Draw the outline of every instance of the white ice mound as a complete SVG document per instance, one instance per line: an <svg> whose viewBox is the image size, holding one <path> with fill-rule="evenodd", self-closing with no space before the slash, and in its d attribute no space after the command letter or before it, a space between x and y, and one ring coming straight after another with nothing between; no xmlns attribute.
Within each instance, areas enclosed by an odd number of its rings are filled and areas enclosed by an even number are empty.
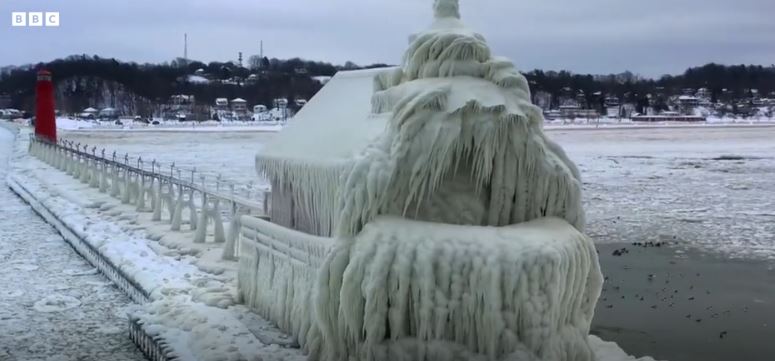
<svg viewBox="0 0 775 361"><path fill-rule="evenodd" d="M351 168L344 176L345 182L339 193L341 209L335 235L354 235L374 217L381 214L398 215L416 219L458 224L502 226L552 216L565 219L579 230L583 229L584 215L581 206L581 186L578 171L562 150L545 136L542 129L543 119L540 109L531 104L527 81L508 60L492 57L483 37L466 28L456 17L438 17L430 30L414 36L401 68L379 75L375 80L375 92L372 98L372 113L388 118L385 132L355 159ZM457 2L437 1L437 14L456 14ZM464 198L448 204L449 194L465 194Z"/></svg>
<svg viewBox="0 0 775 361"><path fill-rule="evenodd" d="M550 218L504 227L473 227L420 222L390 217L379 217L368 224L352 241L346 252L333 252L326 262L330 271L320 274L317 315L325 351L321 358L325 360L437 360L465 359L510 360L594 360L587 338L595 304L603 284L593 242L563 220Z"/></svg>

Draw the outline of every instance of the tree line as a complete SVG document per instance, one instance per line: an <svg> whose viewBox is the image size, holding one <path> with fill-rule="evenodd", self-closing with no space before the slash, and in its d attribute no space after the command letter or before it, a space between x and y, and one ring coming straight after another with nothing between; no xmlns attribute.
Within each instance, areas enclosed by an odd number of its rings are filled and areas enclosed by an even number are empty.
<svg viewBox="0 0 775 361"><path fill-rule="evenodd" d="M309 99L321 88L321 84L313 79L314 76L333 76L337 71L388 66L380 63L362 67L351 62L341 65L298 59L273 59L251 56L245 65L234 62L204 62L179 59L159 64L141 64L96 56L76 55L46 63L0 69L0 94L8 94L14 107L30 111L34 105L34 87L37 69L45 68L53 72L55 81L61 85L58 94L64 94L70 99L63 103L65 113L78 111L105 89L92 89L95 85L105 83L92 81L73 81L80 78L104 80L131 94L132 101L154 104L164 104L175 94L195 95L198 104L213 104L216 98L243 98L250 104L263 104L271 107L273 100L282 97L292 100L298 98ZM687 88L706 88L712 95L713 101L731 101L752 96L754 88L761 94L775 93L775 66L707 64L703 66L689 69L680 75L649 79L629 73L606 75L575 74L567 71L551 71L535 70L525 73L534 95L539 93L550 94L554 108L564 96L583 100L582 107L599 108L605 96L616 96L623 102L642 103L648 94L659 102L672 95L681 94ZM186 81L187 76L202 71L213 82L199 83ZM114 104L90 104L94 106L117 106ZM251 74L256 75L249 81Z"/></svg>
<svg viewBox="0 0 775 361"><path fill-rule="evenodd" d="M587 108L596 108L605 96L615 96L622 102L637 104L644 103L649 96L652 104L663 105L668 97L683 94L687 90L696 90L704 88L710 93L712 102L733 102L753 97L754 90L763 96L772 96L775 91L775 64L768 67L757 65L739 65L729 66L711 63L703 66L691 68L680 75L665 75L657 79L643 78L629 72L609 75L584 75L563 71L558 72L534 70L525 74L530 83L533 94L545 92L551 95L554 107L558 106L557 102L564 97L574 97L583 99Z"/></svg>

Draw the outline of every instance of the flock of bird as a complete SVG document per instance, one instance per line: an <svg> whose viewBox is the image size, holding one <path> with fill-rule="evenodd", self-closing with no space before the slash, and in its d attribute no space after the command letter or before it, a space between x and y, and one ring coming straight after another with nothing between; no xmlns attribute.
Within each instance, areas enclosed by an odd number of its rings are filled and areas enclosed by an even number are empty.
<svg viewBox="0 0 775 361"><path fill-rule="evenodd" d="M644 303L652 310L657 310L662 307L667 309L680 308L675 305L682 302L695 303L703 295L708 296L712 294L709 289L699 290L691 280L691 274L665 272L662 277L654 273L646 275L646 282L640 291L629 296L633 300ZM600 305L609 310L614 308L614 300L628 300L628 295L622 289L623 285L628 290L633 282L622 282L618 284L607 275L600 301ZM713 306L707 306L702 310L698 310L687 314L683 317L698 324L703 322L703 317L714 319L732 314L730 309L720 310L715 310ZM631 246L646 248L667 246L669 242L634 242ZM610 254L614 257L622 257L631 253L627 247L616 249ZM718 337L723 340L728 334L728 330L720 330ZM701 278L701 273L696 273L692 276L697 279ZM684 304L684 306L695 310L696 306ZM747 312L749 307L744 307L742 312ZM625 266L625 270L631 269ZM675 264L674 260L669 263Z"/></svg>

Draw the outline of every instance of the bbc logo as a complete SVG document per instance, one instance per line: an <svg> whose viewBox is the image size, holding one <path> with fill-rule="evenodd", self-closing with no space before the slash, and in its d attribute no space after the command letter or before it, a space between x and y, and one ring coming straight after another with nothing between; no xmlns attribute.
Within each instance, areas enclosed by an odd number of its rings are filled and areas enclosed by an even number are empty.
<svg viewBox="0 0 775 361"><path fill-rule="evenodd" d="M60 27L60 12L12 12L12 26L17 27Z"/></svg>

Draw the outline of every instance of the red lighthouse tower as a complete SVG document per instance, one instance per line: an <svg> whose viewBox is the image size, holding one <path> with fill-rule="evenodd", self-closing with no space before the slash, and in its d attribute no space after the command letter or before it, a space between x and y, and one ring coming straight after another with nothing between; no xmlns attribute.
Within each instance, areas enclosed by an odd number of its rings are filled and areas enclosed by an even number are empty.
<svg viewBox="0 0 775 361"><path fill-rule="evenodd" d="M56 142L57 138L56 132L55 111L55 107L53 90L52 73L42 68L37 74L36 97L36 104L35 135L52 142Z"/></svg>

